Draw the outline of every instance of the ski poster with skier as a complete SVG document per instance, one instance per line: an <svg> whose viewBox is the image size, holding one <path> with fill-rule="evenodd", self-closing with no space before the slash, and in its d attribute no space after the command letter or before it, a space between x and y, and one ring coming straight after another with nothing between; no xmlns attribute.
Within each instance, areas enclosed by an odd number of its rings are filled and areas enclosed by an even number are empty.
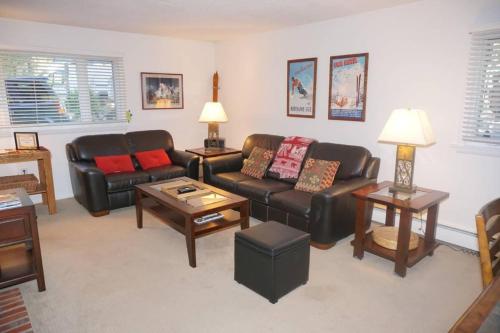
<svg viewBox="0 0 500 333"><path fill-rule="evenodd" d="M330 57L330 77L329 100L329 108L328 115L329 119L342 120L365 121L366 101L367 75L368 67L368 53L348 55L336 56Z"/></svg>
<svg viewBox="0 0 500 333"><path fill-rule="evenodd" d="M287 67L287 115L290 117L301 117L314 118L315 114L316 77L317 58L309 58L305 59L289 60Z"/></svg>

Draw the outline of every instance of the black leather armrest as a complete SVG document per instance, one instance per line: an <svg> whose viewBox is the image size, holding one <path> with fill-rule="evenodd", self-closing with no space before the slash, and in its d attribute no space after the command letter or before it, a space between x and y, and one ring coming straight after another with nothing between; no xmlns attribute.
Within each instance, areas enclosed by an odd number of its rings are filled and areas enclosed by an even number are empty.
<svg viewBox="0 0 500 333"><path fill-rule="evenodd" d="M326 189L320 192L313 194L311 202L310 231L312 240L316 242L326 244L334 242L354 232L355 221L356 217L356 201L351 192L362 187L376 182L376 179L368 179L364 177L359 177L344 181L336 181L333 186ZM367 224L371 223L371 216L372 210L368 209L366 214Z"/></svg>
<svg viewBox="0 0 500 333"><path fill-rule="evenodd" d="M363 176L370 179L377 179L379 171L380 165L380 158L374 157L372 157L368 162L367 166L364 171Z"/></svg>
<svg viewBox="0 0 500 333"><path fill-rule="evenodd" d="M199 176L199 158L197 155L190 153L178 150L172 150L168 152L173 164L185 167L187 172L187 176L193 179L198 180Z"/></svg>
<svg viewBox="0 0 500 333"><path fill-rule="evenodd" d="M105 177L103 172L91 163L87 162L69 162L69 166L72 186L75 199L85 207L92 213L109 210L109 205Z"/></svg>
<svg viewBox="0 0 500 333"><path fill-rule="evenodd" d="M204 181L210 184L211 176L218 173L229 172L240 171L243 166L243 158L241 153L237 154L233 154L215 157L207 158L203 160L203 169Z"/></svg>

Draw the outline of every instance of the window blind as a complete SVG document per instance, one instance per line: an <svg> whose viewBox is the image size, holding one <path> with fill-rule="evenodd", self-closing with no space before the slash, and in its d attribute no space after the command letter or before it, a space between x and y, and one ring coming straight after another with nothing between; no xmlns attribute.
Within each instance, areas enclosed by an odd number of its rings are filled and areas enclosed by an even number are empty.
<svg viewBox="0 0 500 333"><path fill-rule="evenodd" d="M0 127L11 127L53 125L89 124L126 121L126 103L123 62L121 58L98 57L42 53L0 51Z"/></svg>
<svg viewBox="0 0 500 333"><path fill-rule="evenodd" d="M500 144L500 29L472 33L469 67L466 85L465 111L463 119L462 134L463 141L468 141L495 144Z"/></svg>

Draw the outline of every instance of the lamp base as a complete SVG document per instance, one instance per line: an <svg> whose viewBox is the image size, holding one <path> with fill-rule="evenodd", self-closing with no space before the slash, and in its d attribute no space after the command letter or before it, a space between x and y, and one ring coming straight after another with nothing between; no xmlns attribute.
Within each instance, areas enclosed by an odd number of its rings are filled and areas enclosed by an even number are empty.
<svg viewBox="0 0 500 333"><path fill-rule="evenodd" d="M414 185L410 188L407 188L395 186L390 186L389 188L389 192L395 194L399 192L402 193L406 193L411 194L416 192L418 186Z"/></svg>
<svg viewBox="0 0 500 333"><path fill-rule="evenodd" d="M223 138L219 138L218 141L215 139L206 138L205 140L204 138L204 147L207 148L224 148L225 146L225 139Z"/></svg>
<svg viewBox="0 0 500 333"><path fill-rule="evenodd" d="M410 193L414 193L416 190L416 186L413 185L414 166L415 158L415 146L409 145L398 144L397 148L395 169L394 184L389 190L393 193L397 192Z"/></svg>

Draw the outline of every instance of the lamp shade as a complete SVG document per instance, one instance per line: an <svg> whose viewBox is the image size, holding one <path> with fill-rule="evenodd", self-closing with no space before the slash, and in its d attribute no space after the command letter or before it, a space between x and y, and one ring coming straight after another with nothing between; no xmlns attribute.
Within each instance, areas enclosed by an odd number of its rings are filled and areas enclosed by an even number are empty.
<svg viewBox="0 0 500 333"><path fill-rule="evenodd" d="M381 133L378 139L379 142L393 143L398 144L405 144L419 146L427 146L435 143L435 138L426 114L424 110L410 109L397 109L392 112Z"/></svg>
<svg viewBox="0 0 500 333"><path fill-rule="evenodd" d="M199 118L199 122L205 122L209 123L214 122L220 123L218 122L227 122L228 120L227 116L225 112L221 103L217 102L207 102L205 104L201 114Z"/></svg>

